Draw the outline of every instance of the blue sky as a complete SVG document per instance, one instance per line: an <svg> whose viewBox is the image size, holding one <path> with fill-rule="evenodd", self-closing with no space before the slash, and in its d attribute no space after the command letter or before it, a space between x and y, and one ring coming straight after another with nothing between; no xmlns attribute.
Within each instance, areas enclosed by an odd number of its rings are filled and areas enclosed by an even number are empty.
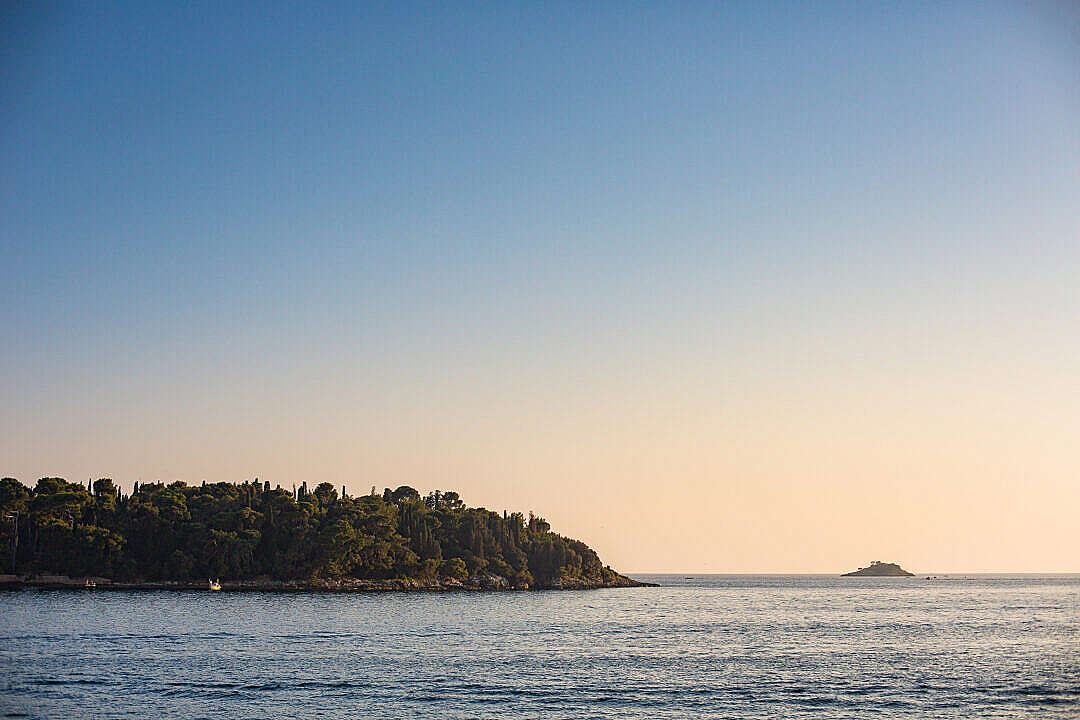
<svg viewBox="0 0 1080 720"><path fill-rule="evenodd" d="M47 8L11 5L0 25L0 278L9 299L0 306L0 472L31 482L39 476L238 480L258 472L285 482L329 475L349 484L456 486L472 502L533 504L583 535L601 522L566 503L585 467L601 486L620 484L612 458L644 443L697 469L643 474L605 524L649 504L648 487L665 486L683 504L708 488L731 488L749 469L724 465L723 408L757 408L794 403L825 424L850 422L853 387L871 426L941 417L943 438L967 426L948 396L959 387L1004 398L1002 416L1026 418L1029 437L1051 437L1075 426L1080 165L1080 14L1067 3L719 3L377 4L61 3ZM1018 450L1018 468L1057 458L1040 478L1061 507L1080 506L1076 492L1052 489L1077 476L1063 442ZM782 549L736 554L725 567L796 569L834 560L837 549L823 545L813 557ZM990 423L950 458L956 464L997 437ZM781 463L757 470L765 483L806 483ZM665 447L652 424L667 411L676 428ZM907 416L881 398L907 387ZM678 569L658 554L632 569ZM603 434L637 411L650 420ZM867 474L895 467L869 453ZM738 447L769 447L764 429ZM826 457L823 445L807 444L806 459ZM832 475L860 483L845 464ZM679 446L678 435L700 438L692 449ZM608 556L622 546L602 535ZM552 466L553 454L581 460Z"/></svg>

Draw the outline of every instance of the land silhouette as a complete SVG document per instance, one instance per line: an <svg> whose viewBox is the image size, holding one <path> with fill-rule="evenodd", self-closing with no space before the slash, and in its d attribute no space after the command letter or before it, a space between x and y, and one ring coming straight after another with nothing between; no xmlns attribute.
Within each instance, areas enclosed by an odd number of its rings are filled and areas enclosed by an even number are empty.
<svg viewBox="0 0 1080 720"><path fill-rule="evenodd" d="M377 590L384 589L571 589L641 585L603 564L597 554L581 541L556 534L542 517L467 507L455 491L434 491L425 496L407 485L352 497L326 481L309 490L306 482L291 491L259 482L188 485L183 482L137 484L127 496L108 478L82 484L44 477L32 489L11 478L0 479L0 513L9 527L11 574L3 577L7 583L76 584L75 578L93 578L98 587L206 587L207 578L220 578L224 588Z"/></svg>
<svg viewBox="0 0 1080 720"><path fill-rule="evenodd" d="M841 575L844 577L861 576L884 577L908 577L913 576L913 574L901 568L899 564L895 563L887 563L879 561L872 561L869 566Z"/></svg>

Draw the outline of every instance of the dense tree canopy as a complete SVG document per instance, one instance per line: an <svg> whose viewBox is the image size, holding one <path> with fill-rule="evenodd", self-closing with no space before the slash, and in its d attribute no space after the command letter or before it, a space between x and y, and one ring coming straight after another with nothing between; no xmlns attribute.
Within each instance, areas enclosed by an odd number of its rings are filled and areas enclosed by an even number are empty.
<svg viewBox="0 0 1080 720"><path fill-rule="evenodd" d="M433 492L425 497L409 486L350 498L329 483L288 491L258 482L187 485L183 482L136 484L131 495L123 495L109 478L84 485L43 477L32 490L11 477L0 480L0 513L18 572L97 576L128 580L194 580L217 577L239 580L265 578L277 580L417 578L427 580L497 576L518 587L547 586L571 579L601 584L616 576L587 545L551 532L548 523L536 516L466 507L456 492Z"/></svg>

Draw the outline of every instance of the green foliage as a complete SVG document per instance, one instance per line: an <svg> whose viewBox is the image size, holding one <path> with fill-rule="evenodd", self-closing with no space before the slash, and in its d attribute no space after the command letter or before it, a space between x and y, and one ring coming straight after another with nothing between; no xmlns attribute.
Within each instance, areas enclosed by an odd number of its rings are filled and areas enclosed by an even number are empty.
<svg viewBox="0 0 1080 720"><path fill-rule="evenodd" d="M435 491L424 497L409 485L357 497L339 496L333 484L323 482L310 491L304 482L294 493L260 483L187 485L181 482L137 484L130 496L122 496L111 479L100 479L86 486L43 477L32 490L11 478L0 479L0 511L10 548L16 546L18 571L104 576L127 580L191 580L205 578L300 580L318 578L400 578L478 580L484 575L501 576L514 586L550 586L566 579L600 583L615 576L585 544L553 533L543 518L468 508L456 493Z"/></svg>
<svg viewBox="0 0 1080 720"><path fill-rule="evenodd" d="M466 563L460 558L455 557L445 561L440 566L440 572L445 576L456 579L464 580L468 577Z"/></svg>
<svg viewBox="0 0 1080 720"><path fill-rule="evenodd" d="M9 512L21 512L25 513L31 494L31 490L14 478L4 478L0 480L0 506L4 511L5 514Z"/></svg>

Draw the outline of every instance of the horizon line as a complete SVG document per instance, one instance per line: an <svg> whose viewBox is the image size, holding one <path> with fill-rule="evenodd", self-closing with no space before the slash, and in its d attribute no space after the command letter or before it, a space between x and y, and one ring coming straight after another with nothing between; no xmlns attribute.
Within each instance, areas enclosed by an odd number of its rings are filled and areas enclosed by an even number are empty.
<svg viewBox="0 0 1080 720"><path fill-rule="evenodd" d="M662 571L631 571L619 570L622 574L630 576L639 575L670 575L703 576L712 575L735 576L789 576L794 575L817 576L825 576L840 575L847 571L835 571L831 572L817 571ZM913 572L912 578L921 575L1080 575L1080 570L941 570ZM887 577L909 577L907 576L883 576Z"/></svg>

